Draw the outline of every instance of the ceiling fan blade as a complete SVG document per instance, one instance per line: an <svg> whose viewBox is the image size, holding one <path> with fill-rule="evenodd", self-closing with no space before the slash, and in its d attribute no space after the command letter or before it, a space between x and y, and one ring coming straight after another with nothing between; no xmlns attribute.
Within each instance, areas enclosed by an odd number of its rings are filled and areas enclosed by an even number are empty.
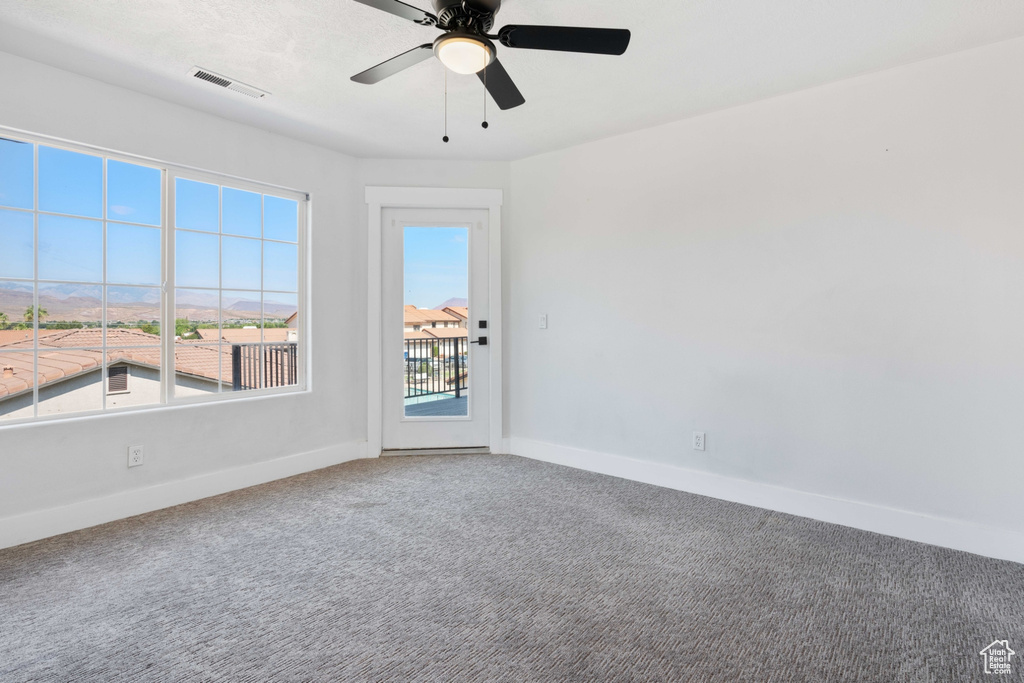
<svg viewBox="0 0 1024 683"><path fill-rule="evenodd" d="M525 99L499 60L494 59L488 67L477 74L500 109L505 110L519 106L525 103Z"/></svg>
<svg viewBox="0 0 1024 683"><path fill-rule="evenodd" d="M437 17L429 13L407 4L398 0L356 0L356 2L384 11L409 20L422 25L435 25L437 22Z"/></svg>
<svg viewBox="0 0 1024 683"><path fill-rule="evenodd" d="M624 53L629 45L631 34L629 30L622 29L518 25L509 25L502 28L499 33L500 42L507 47L598 54L620 55Z"/></svg>
<svg viewBox="0 0 1024 683"><path fill-rule="evenodd" d="M390 59L352 77L351 80L363 84L374 84L421 62L433 56L433 44L429 43L415 48Z"/></svg>

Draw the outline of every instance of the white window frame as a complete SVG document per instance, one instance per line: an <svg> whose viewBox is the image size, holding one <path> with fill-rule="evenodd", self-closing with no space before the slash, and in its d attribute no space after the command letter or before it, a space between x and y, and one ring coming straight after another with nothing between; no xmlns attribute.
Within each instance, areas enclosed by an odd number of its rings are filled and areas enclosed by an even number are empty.
<svg viewBox="0 0 1024 683"><path fill-rule="evenodd" d="M178 164L17 129L0 126L0 136L36 145L34 152L34 216L38 216L38 145L102 157L109 160L141 165L160 170L162 175L161 246L162 251L161 316L161 382L159 403L136 406L108 407L106 401L109 385L107 363L101 363L102 409L51 415L38 415L40 385L37 379L33 387L33 417L0 421L0 429L59 420L63 421L145 411L164 410L195 404L245 400L309 392L311 388L310 369L311 350L308 289L310 210L312 199L309 193L292 188ZM175 300L175 230L174 197L175 179L180 178L295 200L298 205L298 281L297 304L298 318L297 381L295 385L239 391L226 391L187 397L174 397L176 372L174 362ZM38 309L38 243L33 254L35 261L33 281L37 283L33 297L34 305ZM104 282L94 284L103 290L103 317L102 329L106 330L105 267ZM103 214L99 221L106 222L106 162L104 162L103 187L104 191ZM33 327L37 346L39 322L35 315ZM102 352L106 359L106 338L104 334ZM33 352L38 366L38 345ZM104 239L104 263L106 258L106 244Z"/></svg>

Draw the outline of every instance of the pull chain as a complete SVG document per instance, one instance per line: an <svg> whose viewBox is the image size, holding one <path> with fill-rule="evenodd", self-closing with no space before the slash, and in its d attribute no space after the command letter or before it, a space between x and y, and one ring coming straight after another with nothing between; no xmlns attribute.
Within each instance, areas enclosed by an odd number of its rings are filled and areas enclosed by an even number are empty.
<svg viewBox="0 0 1024 683"><path fill-rule="evenodd" d="M448 70L446 66L444 69L445 78L444 76L444 129L445 133L443 139L444 144L449 142L449 137L447 134L447 107L448 93L447 84L448 78L447 76Z"/></svg>
<svg viewBox="0 0 1024 683"><path fill-rule="evenodd" d="M489 125L487 121L487 98L488 94L487 87L487 72L488 68L486 62L487 58L485 54L485 65L483 72L483 77L484 91L483 95L484 99L484 119L482 125L483 129L487 129Z"/></svg>

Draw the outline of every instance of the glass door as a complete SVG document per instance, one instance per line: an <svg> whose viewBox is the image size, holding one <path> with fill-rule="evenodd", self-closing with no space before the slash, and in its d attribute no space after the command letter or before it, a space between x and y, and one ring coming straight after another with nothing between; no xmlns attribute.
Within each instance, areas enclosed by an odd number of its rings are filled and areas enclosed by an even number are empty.
<svg viewBox="0 0 1024 683"><path fill-rule="evenodd" d="M487 212L474 210L438 210L394 209L383 212L383 302L382 321L384 365L383 415L384 419L383 449L402 449L484 447L487 443L488 396L487 295Z"/></svg>

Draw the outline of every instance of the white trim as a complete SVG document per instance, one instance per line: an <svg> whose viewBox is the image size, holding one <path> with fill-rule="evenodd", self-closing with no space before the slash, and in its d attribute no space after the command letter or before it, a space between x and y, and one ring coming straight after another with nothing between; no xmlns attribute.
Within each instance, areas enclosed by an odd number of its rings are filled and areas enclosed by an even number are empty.
<svg viewBox="0 0 1024 683"><path fill-rule="evenodd" d="M367 414L368 419L367 444L367 454L378 455L382 452L383 432L383 360L381 346L383 337L382 328L382 203L370 203L369 210L367 269L368 273L367 292Z"/></svg>
<svg viewBox="0 0 1024 683"><path fill-rule="evenodd" d="M225 493L366 457L365 442L352 442L308 452L200 475L182 480L134 489L58 507L35 511L0 519L0 548L9 547Z"/></svg>
<svg viewBox="0 0 1024 683"><path fill-rule="evenodd" d="M419 456L442 455L483 455L490 454L490 448L482 447L475 448L471 447L469 448L437 448L415 449L400 449L384 450L380 457L398 457Z"/></svg>
<svg viewBox="0 0 1024 683"><path fill-rule="evenodd" d="M489 357L490 394L489 401L489 447L492 452L502 452L502 388L501 231L501 208L503 201L503 191L499 189L384 187L366 186L364 199L368 205L367 309L367 452L372 458L382 452L383 417L382 410L382 290L382 235L381 214L385 208L417 208L488 209L489 253Z"/></svg>
<svg viewBox="0 0 1024 683"><path fill-rule="evenodd" d="M779 486L723 476L669 465L516 437L511 437L511 452L524 457L762 508L910 540L1024 564L1024 534L996 527L800 491Z"/></svg>

